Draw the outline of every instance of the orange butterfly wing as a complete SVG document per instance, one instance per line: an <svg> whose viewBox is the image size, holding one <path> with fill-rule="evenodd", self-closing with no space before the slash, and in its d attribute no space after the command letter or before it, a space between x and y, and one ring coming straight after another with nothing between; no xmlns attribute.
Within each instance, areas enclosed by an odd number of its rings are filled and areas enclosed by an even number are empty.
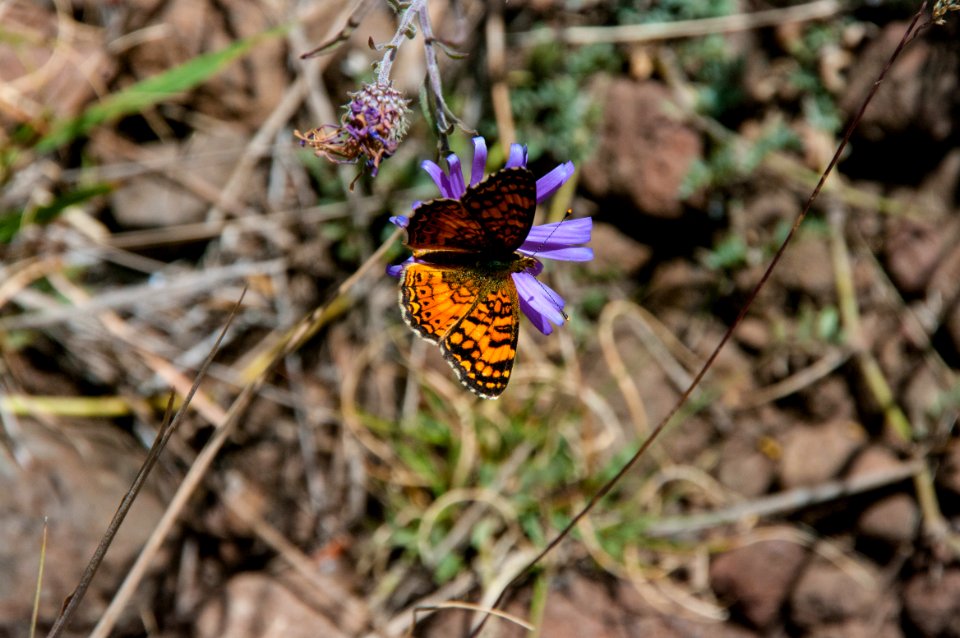
<svg viewBox="0 0 960 638"><path fill-rule="evenodd" d="M506 388L515 359L519 332L519 299L512 275L521 259L515 252L522 244L532 227L536 206L536 181L529 169L517 167L500 170L475 186L469 187L460 200L442 198L426 202L417 208L407 225L407 244L419 260L405 265L402 277L400 303L405 321L422 337L438 345L464 385L484 398L497 398Z"/></svg>
<svg viewBox="0 0 960 638"><path fill-rule="evenodd" d="M400 295L400 301L405 321L422 337L440 346L443 355L465 386L484 398L497 398L506 388L514 363L519 332L519 303L515 285L509 273L488 273L462 268L410 262L404 269Z"/></svg>

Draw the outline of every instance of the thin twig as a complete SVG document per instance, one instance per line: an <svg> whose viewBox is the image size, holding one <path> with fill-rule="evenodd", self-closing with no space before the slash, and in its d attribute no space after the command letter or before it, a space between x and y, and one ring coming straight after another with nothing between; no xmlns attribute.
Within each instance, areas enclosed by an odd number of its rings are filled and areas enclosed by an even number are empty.
<svg viewBox="0 0 960 638"><path fill-rule="evenodd" d="M425 2L419 9L419 20L424 41L424 55L431 94L436 106L434 115L436 122L443 156L448 155L446 137L452 130L452 125L448 121L448 117L454 122L460 122L446 104L443 96L442 83L439 70L438 61L434 44L435 40L429 15L428 7Z"/></svg>
<svg viewBox="0 0 960 638"><path fill-rule="evenodd" d="M912 440L912 428L906 416L895 402L893 389L889 385L879 364L871 352L862 328L858 303L856 298L852 264L843 234L844 211L838 206L833 206L828 215L830 227L830 245L833 262L841 321L849 343L855 352L861 373L868 388L883 412L886 426L901 443L907 443Z"/></svg>
<svg viewBox="0 0 960 638"><path fill-rule="evenodd" d="M756 408L777 400L791 395L825 377L842 365L850 358L851 354L849 350L835 348L809 366L775 383L752 392L748 398L738 404L737 408L746 409Z"/></svg>
<svg viewBox="0 0 960 638"><path fill-rule="evenodd" d="M139 284L101 293L96 297L77 305L33 313L21 314L0 319L0 331L43 327L92 315L107 310L117 310L136 306L141 309L182 305L182 297L217 289L227 282L262 274L281 272L286 267L283 260L273 260L268 262L248 263L239 263L219 268L213 268L172 278L168 282Z"/></svg>
<svg viewBox="0 0 960 638"><path fill-rule="evenodd" d="M885 423L889 431L905 446L913 440L913 429L907 417L895 400L893 391L886 379L879 364L867 346L859 318L859 310L854 292L853 271L843 233L844 211L834 206L829 215L831 247L842 323L855 352L865 384L884 413ZM948 523L942 512L934 486L934 479L928 463L924 461L914 476L914 486L923 517L924 528L928 537L938 542L944 542L951 546L955 554L960 553L960 539L952 534Z"/></svg>
<svg viewBox="0 0 960 638"><path fill-rule="evenodd" d="M338 32L336 36L319 45L313 49L304 53L299 56L301 60L312 58L332 51L340 44L347 41L362 21L365 16L373 6L376 0L360 0L350 14L350 15L344 27Z"/></svg>

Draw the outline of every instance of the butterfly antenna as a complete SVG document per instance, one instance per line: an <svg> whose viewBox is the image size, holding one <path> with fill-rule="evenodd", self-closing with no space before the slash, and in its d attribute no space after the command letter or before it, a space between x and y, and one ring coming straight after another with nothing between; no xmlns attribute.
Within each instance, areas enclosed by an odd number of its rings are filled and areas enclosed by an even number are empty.
<svg viewBox="0 0 960 638"><path fill-rule="evenodd" d="M531 257L534 257L546 246L553 235L559 228L563 222L567 220L572 214L572 209L568 208L565 213L563 219L555 226L544 240L540 244L535 251L532 252ZM546 287L543 283L536 279L538 284L563 317L565 321L569 321L569 317L564 311L559 300L550 289Z"/></svg>
<svg viewBox="0 0 960 638"><path fill-rule="evenodd" d="M565 220L566 221L572 214L572 209L568 208L564 214L563 218L551 231L548 235L533 252L531 256L534 257L549 243L549 241Z"/></svg>

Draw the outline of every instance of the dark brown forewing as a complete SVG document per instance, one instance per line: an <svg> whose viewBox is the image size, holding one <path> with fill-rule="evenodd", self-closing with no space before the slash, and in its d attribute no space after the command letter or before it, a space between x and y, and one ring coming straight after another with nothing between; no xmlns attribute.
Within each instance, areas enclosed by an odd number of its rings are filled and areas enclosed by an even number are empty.
<svg viewBox="0 0 960 638"><path fill-rule="evenodd" d="M467 191L462 201L470 218L479 220L487 235L487 240L483 250L507 255L513 253L524 241L532 226L536 209L536 180L529 169L517 167L502 169Z"/></svg>
<svg viewBox="0 0 960 638"><path fill-rule="evenodd" d="M476 186L468 188L462 200L440 199L425 202L416 210L407 227L408 245L418 256L431 251L444 251L467 252L494 256L511 254L522 244L532 226L536 205L536 182L531 172L524 168L510 168L498 171Z"/></svg>

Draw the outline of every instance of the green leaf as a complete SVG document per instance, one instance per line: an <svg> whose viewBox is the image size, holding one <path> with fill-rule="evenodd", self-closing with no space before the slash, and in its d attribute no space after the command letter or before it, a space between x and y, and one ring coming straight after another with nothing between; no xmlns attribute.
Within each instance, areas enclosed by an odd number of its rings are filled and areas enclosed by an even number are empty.
<svg viewBox="0 0 960 638"><path fill-rule="evenodd" d="M25 212L21 210L0 214L0 243L9 243L26 223L47 223L53 220L68 207L81 203L95 197L109 193L113 188L108 184L97 184L78 189L64 194L57 198L53 203L33 209L29 215L29 219L25 219Z"/></svg>
<svg viewBox="0 0 960 638"><path fill-rule="evenodd" d="M435 577L438 582L443 583L447 582L455 577L461 570L465 566L462 560L457 554L448 554L441 558L435 570Z"/></svg>
<svg viewBox="0 0 960 638"><path fill-rule="evenodd" d="M36 152L43 153L54 151L80 136L84 135L97 126L130 114L137 113L153 105L188 91L208 80L261 43L286 33L288 26L282 26L236 41L220 51L203 54L183 64L141 81L114 94L108 96L98 103L89 107L77 117L54 123L49 133L40 140L35 147Z"/></svg>

